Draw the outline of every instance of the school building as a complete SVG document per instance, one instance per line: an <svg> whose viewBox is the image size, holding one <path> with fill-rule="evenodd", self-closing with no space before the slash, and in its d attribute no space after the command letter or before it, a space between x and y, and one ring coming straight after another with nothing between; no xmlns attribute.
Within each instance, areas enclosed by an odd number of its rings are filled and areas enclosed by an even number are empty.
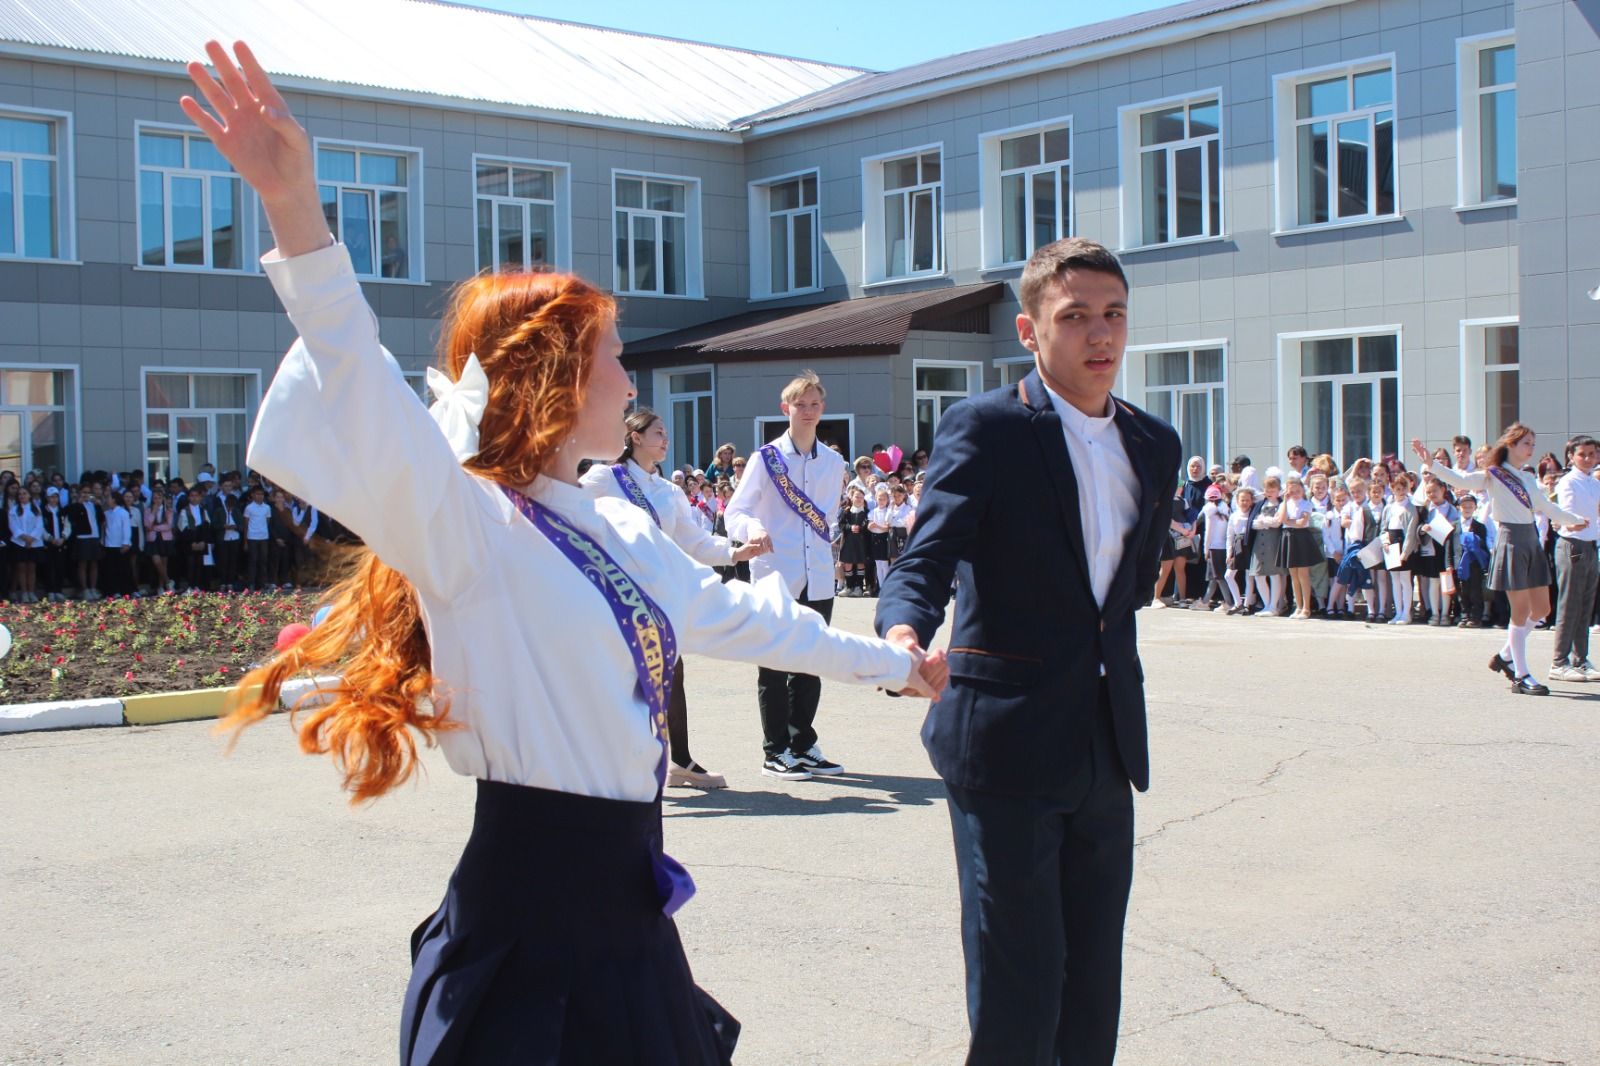
<svg viewBox="0 0 1600 1066"><path fill-rule="evenodd" d="M257 202L178 110L184 66L211 33L250 40L313 137L329 226L350 249L388 346L420 390L449 286L479 269L544 263L576 271L616 292L640 399L668 415L675 464L707 465L718 442L748 451L774 433L780 384L808 366L829 386L827 436L853 456L878 442L924 447L952 403L1020 376L1030 365L1013 329L1021 264L1040 242L1079 233L1118 251L1132 280L1130 344L1119 393L1173 422L1190 452L1220 463L1243 451L1265 466L1297 442L1340 459L1402 451L1408 438L1491 437L1518 416L1541 433L1541 451L1600 422L1600 229L1600 0L1201 0L880 72L420 0L344 0L334 5L235 0L223 16L199 0L100 0L91 16L55 0L11 0L0 9L0 467L145 469L158 476L240 465L259 397L293 334L255 260L272 242Z"/></svg>

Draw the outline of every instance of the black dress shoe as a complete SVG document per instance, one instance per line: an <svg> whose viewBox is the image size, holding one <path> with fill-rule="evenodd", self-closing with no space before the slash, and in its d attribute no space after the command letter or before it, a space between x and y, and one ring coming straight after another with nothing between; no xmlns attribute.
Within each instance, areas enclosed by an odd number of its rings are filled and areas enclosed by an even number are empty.
<svg viewBox="0 0 1600 1066"><path fill-rule="evenodd" d="M1497 653L1489 660L1488 667L1491 671L1503 673L1507 679L1515 683L1518 679L1514 672L1513 666Z"/></svg>
<svg viewBox="0 0 1600 1066"><path fill-rule="evenodd" d="M1538 683L1530 674L1512 682L1512 691L1517 694L1540 696L1546 696L1550 694L1550 690L1545 685Z"/></svg>

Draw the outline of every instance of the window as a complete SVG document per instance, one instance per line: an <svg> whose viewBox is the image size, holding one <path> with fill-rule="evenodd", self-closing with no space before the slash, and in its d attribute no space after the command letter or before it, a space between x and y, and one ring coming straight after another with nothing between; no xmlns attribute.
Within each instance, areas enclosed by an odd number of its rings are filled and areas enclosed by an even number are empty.
<svg viewBox="0 0 1600 1066"><path fill-rule="evenodd" d="M854 445L854 414L829 414L820 418L817 425L817 441L824 447L838 446L848 462L857 454ZM755 420L755 449L780 437L788 430L788 419L782 416L757 416Z"/></svg>
<svg viewBox="0 0 1600 1066"><path fill-rule="evenodd" d="M868 283L939 274L944 270L942 230L942 147L934 146L890 157L879 157L864 161L864 209L866 276Z"/></svg>
<svg viewBox="0 0 1600 1066"><path fill-rule="evenodd" d="M665 398L665 403L657 407L665 416L669 438L669 453L665 465L671 470L687 465L702 469L712 461L715 452L714 369L708 366L657 371L655 393Z"/></svg>
<svg viewBox="0 0 1600 1066"><path fill-rule="evenodd" d="M1520 420L1519 330L1516 318L1465 320L1461 324L1461 424L1468 435L1481 442L1497 439L1509 425Z"/></svg>
<svg viewBox="0 0 1600 1066"><path fill-rule="evenodd" d="M71 180L63 161L63 146L70 144L70 116L62 113L17 110L0 112L0 257L51 259L70 259L71 207Z"/></svg>
<svg viewBox="0 0 1600 1066"><path fill-rule="evenodd" d="M1226 438L1227 412L1224 367L1224 347L1217 346L1130 352L1126 359L1142 361L1144 406L1147 411L1172 425L1179 432L1185 456L1201 455L1208 464L1227 462Z"/></svg>
<svg viewBox="0 0 1600 1066"><path fill-rule="evenodd" d="M212 463L218 472L243 469L248 430L248 419L260 381L256 374L173 371L146 369L144 378L146 470L151 481L180 477L191 484L203 464Z"/></svg>
<svg viewBox="0 0 1600 1066"><path fill-rule="evenodd" d="M425 406L430 406L435 398L427 385L426 371L402 371L406 384Z"/></svg>
<svg viewBox="0 0 1600 1066"><path fill-rule="evenodd" d="M1461 81L1459 122L1460 206L1503 203L1517 198L1516 109L1515 43L1509 34L1487 37L1469 38L1458 41L1458 68Z"/></svg>
<svg viewBox="0 0 1600 1066"><path fill-rule="evenodd" d="M1280 366L1288 370L1280 406L1282 439L1303 443L1311 454L1330 453L1341 470L1362 456L1375 459L1400 452L1402 436L1400 428L1399 334L1388 330L1361 335L1309 336L1280 336Z"/></svg>
<svg viewBox="0 0 1600 1066"><path fill-rule="evenodd" d="M140 262L141 266L241 270L249 260L243 248L249 215L245 211L243 182L205 135L142 125L137 131Z"/></svg>
<svg viewBox="0 0 1600 1066"><path fill-rule="evenodd" d="M58 472L74 477L77 465L67 446L73 439L68 419L71 411L71 371L31 367L23 368L0 368L0 470L8 470L20 477L35 469L47 475Z"/></svg>
<svg viewBox="0 0 1600 1066"><path fill-rule="evenodd" d="M700 297L699 182L692 179L613 173L615 243L614 290L621 294Z"/></svg>
<svg viewBox="0 0 1600 1066"><path fill-rule="evenodd" d="M977 392L982 369L982 363L915 360L913 364L915 428L915 449L931 449L937 428L946 412L958 402Z"/></svg>
<svg viewBox="0 0 1600 1066"><path fill-rule="evenodd" d="M1386 218L1397 214L1395 148L1395 103L1393 63L1386 58L1327 73L1282 75L1276 80L1279 166L1278 215L1280 229Z"/></svg>
<svg viewBox="0 0 1600 1066"><path fill-rule="evenodd" d="M1024 357L1012 357L996 359L995 363L999 376L1001 387L1017 385L1035 368L1035 359L1031 356Z"/></svg>
<svg viewBox="0 0 1600 1066"><path fill-rule="evenodd" d="M331 232L347 247L357 275L368 278L421 280L420 255L414 254L413 234L420 233L420 199L413 189L421 171L419 152L319 142L316 151L316 169L323 209Z"/></svg>
<svg viewBox="0 0 1600 1066"><path fill-rule="evenodd" d="M541 264L565 267L570 263L569 219L566 213L568 170L562 165L474 157L477 260L478 270L528 269Z"/></svg>
<svg viewBox="0 0 1600 1066"><path fill-rule="evenodd" d="M1213 92L1201 96L1126 107L1120 110L1124 149L1122 190L1123 240L1126 247L1140 247L1216 237L1222 234L1221 116L1220 96Z"/></svg>
<svg viewBox="0 0 1600 1066"><path fill-rule="evenodd" d="M1027 130L1010 130L984 135L980 143L980 164L983 170L982 218L986 267L997 267L1024 263L1038 247L1072 234L1071 128L1061 121Z"/></svg>
<svg viewBox="0 0 1600 1066"><path fill-rule="evenodd" d="M751 294L753 298L788 295L820 289L820 241L819 174L813 171L750 185Z"/></svg>

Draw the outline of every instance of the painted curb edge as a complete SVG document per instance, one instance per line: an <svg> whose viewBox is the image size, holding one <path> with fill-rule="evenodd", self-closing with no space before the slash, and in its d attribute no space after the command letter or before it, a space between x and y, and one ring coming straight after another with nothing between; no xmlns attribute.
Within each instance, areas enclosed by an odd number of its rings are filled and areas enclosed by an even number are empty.
<svg viewBox="0 0 1600 1066"><path fill-rule="evenodd" d="M205 689L124 697L45 702L0 706L0 734L76 728L133 725L150 725L217 718L224 712L227 700L232 691L232 687L223 689ZM303 706L316 706L320 701L313 694L321 687L338 684L338 677L296 678L284 684L280 697L280 710L287 710L308 694L314 697Z"/></svg>

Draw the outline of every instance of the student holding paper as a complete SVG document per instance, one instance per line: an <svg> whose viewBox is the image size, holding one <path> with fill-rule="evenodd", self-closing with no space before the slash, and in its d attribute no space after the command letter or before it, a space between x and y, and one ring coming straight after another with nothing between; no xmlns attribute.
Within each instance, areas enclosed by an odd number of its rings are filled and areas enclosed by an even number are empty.
<svg viewBox="0 0 1600 1066"><path fill-rule="evenodd" d="M1453 536L1458 515L1455 508L1446 497L1444 485L1436 479L1429 478L1424 488L1426 502L1419 516L1419 524L1423 530L1414 564L1414 572L1420 581L1430 612L1430 624L1439 627L1448 625L1449 596L1443 585L1443 576L1446 572L1446 546ZM1448 592L1454 592L1453 581Z"/></svg>
<svg viewBox="0 0 1600 1066"><path fill-rule="evenodd" d="M1381 521L1384 543L1383 565L1388 574L1395 614L1388 622L1392 625L1410 625L1412 604L1412 558L1419 546L1419 528L1417 510L1403 481L1396 479L1393 484L1390 501L1384 506Z"/></svg>
<svg viewBox="0 0 1600 1066"><path fill-rule="evenodd" d="M1420 440L1414 439L1411 446L1422 461L1422 470L1456 489L1471 492L1486 489L1499 529L1489 568L1488 588L1507 593L1511 614L1506 644L1488 663L1490 670L1506 674L1517 694L1548 695L1550 689L1536 681L1528 670L1527 637L1549 610L1550 566L1535 533L1534 515L1541 512L1573 533L1591 525L1585 518L1561 508L1545 496L1534 475L1522 469L1532 458L1537 443L1534 431L1520 423L1512 424L1490 450L1482 471L1464 475L1449 467L1433 464L1431 456Z"/></svg>

